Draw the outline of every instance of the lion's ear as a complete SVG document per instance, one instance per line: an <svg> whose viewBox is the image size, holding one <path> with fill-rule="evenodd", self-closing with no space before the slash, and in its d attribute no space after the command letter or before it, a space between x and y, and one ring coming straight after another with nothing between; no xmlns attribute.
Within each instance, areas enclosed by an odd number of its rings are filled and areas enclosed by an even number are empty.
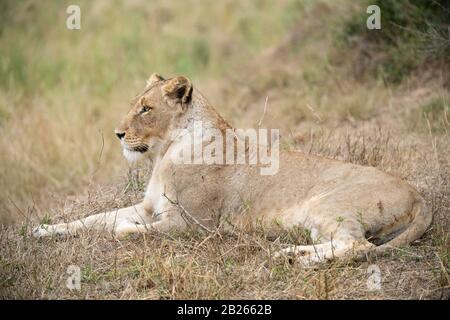
<svg viewBox="0 0 450 320"><path fill-rule="evenodd" d="M158 74L157 73L153 73L149 78L147 81L146 86L147 88L154 84L155 83L159 81L165 80L164 79L164 78Z"/></svg>
<svg viewBox="0 0 450 320"><path fill-rule="evenodd" d="M175 78L169 79L162 87L163 95L169 100L170 100L176 104L179 103L185 105L190 102L192 95L193 88L190 80L184 76L180 76Z"/></svg>

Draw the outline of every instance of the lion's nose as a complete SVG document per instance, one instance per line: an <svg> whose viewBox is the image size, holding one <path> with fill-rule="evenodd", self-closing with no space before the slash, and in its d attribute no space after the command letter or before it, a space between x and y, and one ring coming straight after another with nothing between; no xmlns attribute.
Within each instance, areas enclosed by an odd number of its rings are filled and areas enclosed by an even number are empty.
<svg viewBox="0 0 450 320"><path fill-rule="evenodd" d="M120 139L118 140L122 140L122 139L125 135L125 133L123 132L115 132L116 136Z"/></svg>

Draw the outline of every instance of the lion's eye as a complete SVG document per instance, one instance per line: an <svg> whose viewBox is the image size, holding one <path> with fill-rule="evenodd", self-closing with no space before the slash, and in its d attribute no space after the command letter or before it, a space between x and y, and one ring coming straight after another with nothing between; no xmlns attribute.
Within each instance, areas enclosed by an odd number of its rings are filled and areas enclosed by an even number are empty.
<svg viewBox="0 0 450 320"><path fill-rule="evenodd" d="M147 106L143 106L140 111L139 114L142 114L149 111L153 109L153 107Z"/></svg>

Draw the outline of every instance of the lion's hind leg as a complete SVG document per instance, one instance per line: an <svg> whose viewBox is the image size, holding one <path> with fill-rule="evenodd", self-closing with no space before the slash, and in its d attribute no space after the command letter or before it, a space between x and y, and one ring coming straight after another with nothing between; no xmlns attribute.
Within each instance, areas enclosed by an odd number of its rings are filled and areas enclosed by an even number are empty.
<svg viewBox="0 0 450 320"><path fill-rule="evenodd" d="M365 230L363 226L352 212L347 210L342 210L340 215L336 215L330 214L325 202L323 202L308 208L308 216L302 215L303 211L299 210L296 225L306 228L311 231L311 239L314 244L310 245L293 245L276 253L275 258L288 257L304 266L308 266L314 264L336 259L341 259L354 256L360 256L376 246L365 239Z"/></svg>
<svg viewBox="0 0 450 320"><path fill-rule="evenodd" d="M273 258L278 259L285 257L292 259L293 262L297 262L302 266L309 266L318 263L320 263L336 259L340 259L356 257L369 251L375 246L364 239L362 240L348 240L335 240L313 245L294 245L278 251Z"/></svg>

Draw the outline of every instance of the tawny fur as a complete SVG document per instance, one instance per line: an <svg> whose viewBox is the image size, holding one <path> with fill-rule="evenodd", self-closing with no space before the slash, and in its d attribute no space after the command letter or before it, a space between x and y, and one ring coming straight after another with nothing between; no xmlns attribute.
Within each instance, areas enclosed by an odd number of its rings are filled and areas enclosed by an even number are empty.
<svg viewBox="0 0 450 320"><path fill-rule="evenodd" d="M281 150L279 172L274 175L261 175L257 165L188 165L174 164L169 156L171 152L181 147L180 142L171 140L171 134L178 129L193 130L192 122L201 120L205 128L216 128L222 131L232 128L215 110L186 77L179 77L166 80L154 73L148 81L146 89L138 96L134 105L115 132L123 135L122 142L125 156L131 159L141 155L148 155L153 159L154 167L143 202L130 207L96 215L69 223L39 226L34 232L35 237L51 236L55 234L74 235L82 229L106 230L121 238L133 233L143 233L155 231L168 232L172 230L183 230L189 227L201 227L209 230L219 226L249 230L260 227L273 237L294 227L309 229L314 245L289 247L277 255L294 254L303 263L307 264L357 254L381 251L391 246L400 246L410 243L420 237L431 223L432 215L419 193L404 181L371 167L366 167L329 159ZM369 243L368 238L375 239Z"/></svg>

